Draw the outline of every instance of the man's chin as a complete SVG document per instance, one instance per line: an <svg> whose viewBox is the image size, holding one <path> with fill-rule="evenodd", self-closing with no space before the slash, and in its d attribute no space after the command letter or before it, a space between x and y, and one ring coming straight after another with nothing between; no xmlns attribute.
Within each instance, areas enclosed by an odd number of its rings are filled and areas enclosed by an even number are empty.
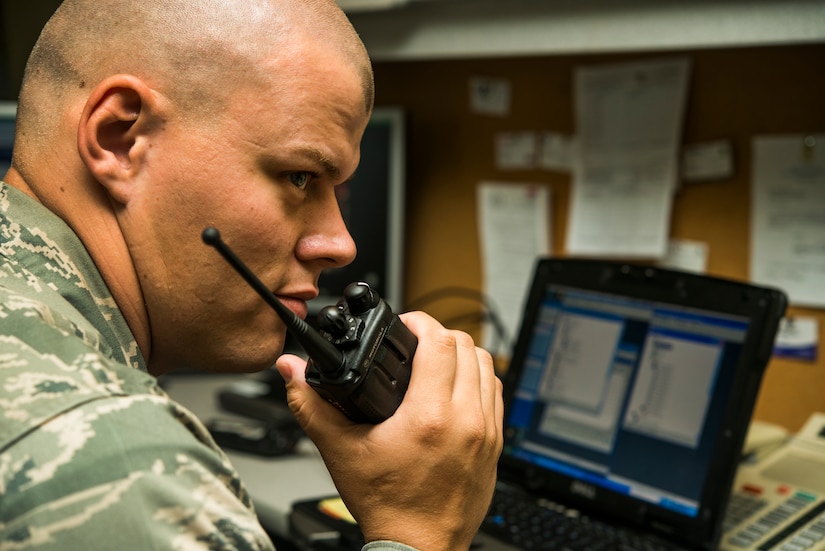
<svg viewBox="0 0 825 551"><path fill-rule="evenodd" d="M215 367L217 372L232 373L257 373L273 367L277 359L282 353L281 347L276 350L269 350L256 355L239 355L234 358Z"/></svg>
<svg viewBox="0 0 825 551"><path fill-rule="evenodd" d="M257 373L274 367L275 362L282 352L279 348L276 352L271 350L256 355L244 354L238 354L230 358L226 359L206 361L192 366L189 370L199 371L207 373L220 374L230 374L235 373L239 374L252 373Z"/></svg>

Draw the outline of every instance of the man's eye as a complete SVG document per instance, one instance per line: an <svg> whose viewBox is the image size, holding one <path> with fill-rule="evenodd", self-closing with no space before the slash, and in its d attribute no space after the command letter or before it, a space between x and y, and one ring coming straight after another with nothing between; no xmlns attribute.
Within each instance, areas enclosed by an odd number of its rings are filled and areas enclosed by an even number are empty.
<svg viewBox="0 0 825 551"><path fill-rule="evenodd" d="M292 173L288 173L288 177L291 183L297 188L302 190L306 188L311 178L311 174L307 172L296 172Z"/></svg>

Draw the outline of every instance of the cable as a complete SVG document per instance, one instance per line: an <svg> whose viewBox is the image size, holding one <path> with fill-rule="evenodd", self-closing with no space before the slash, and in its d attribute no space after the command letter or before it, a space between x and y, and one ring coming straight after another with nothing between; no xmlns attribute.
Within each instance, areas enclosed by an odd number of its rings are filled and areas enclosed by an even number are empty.
<svg viewBox="0 0 825 551"><path fill-rule="evenodd" d="M504 346L510 349L512 345L506 329L492 301L488 296L479 290L467 287L457 286L446 286L429 292L408 303L408 310L423 310L434 303L448 299L466 299L478 302L483 310L460 314L442 322L446 326L453 326L467 322L490 323L495 331L496 341L492 343L491 350L497 350ZM501 373L496 365L496 372ZM493 353L494 363L496 357Z"/></svg>

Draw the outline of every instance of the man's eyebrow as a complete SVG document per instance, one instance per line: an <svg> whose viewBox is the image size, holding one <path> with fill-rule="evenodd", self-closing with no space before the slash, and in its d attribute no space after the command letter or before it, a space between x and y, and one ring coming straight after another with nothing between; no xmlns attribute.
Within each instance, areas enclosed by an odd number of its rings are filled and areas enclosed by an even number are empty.
<svg viewBox="0 0 825 551"><path fill-rule="evenodd" d="M331 177L336 178L340 176L341 170L339 166L326 154L320 149L313 147L301 147L298 152L311 158L323 166L325 172Z"/></svg>

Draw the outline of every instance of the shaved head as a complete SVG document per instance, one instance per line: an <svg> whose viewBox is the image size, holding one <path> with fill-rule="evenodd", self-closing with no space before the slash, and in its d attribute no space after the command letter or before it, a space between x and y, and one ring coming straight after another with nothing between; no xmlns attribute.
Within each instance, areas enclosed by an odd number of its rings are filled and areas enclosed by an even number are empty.
<svg viewBox="0 0 825 551"><path fill-rule="evenodd" d="M25 173L25 166L39 155L34 144L47 143L75 98L82 97L102 79L114 74L132 74L177 104L187 117L208 117L214 115L241 85L254 93L256 79L283 79L279 86L289 86L288 75L265 74L259 63L265 57L300 55L300 43L309 40L319 41L338 51L362 76L365 110L370 112L374 98L372 69L363 45L340 8L331 0L135 0L65 0L45 26L27 64L19 98L17 135L20 143L15 145L15 165Z"/></svg>

